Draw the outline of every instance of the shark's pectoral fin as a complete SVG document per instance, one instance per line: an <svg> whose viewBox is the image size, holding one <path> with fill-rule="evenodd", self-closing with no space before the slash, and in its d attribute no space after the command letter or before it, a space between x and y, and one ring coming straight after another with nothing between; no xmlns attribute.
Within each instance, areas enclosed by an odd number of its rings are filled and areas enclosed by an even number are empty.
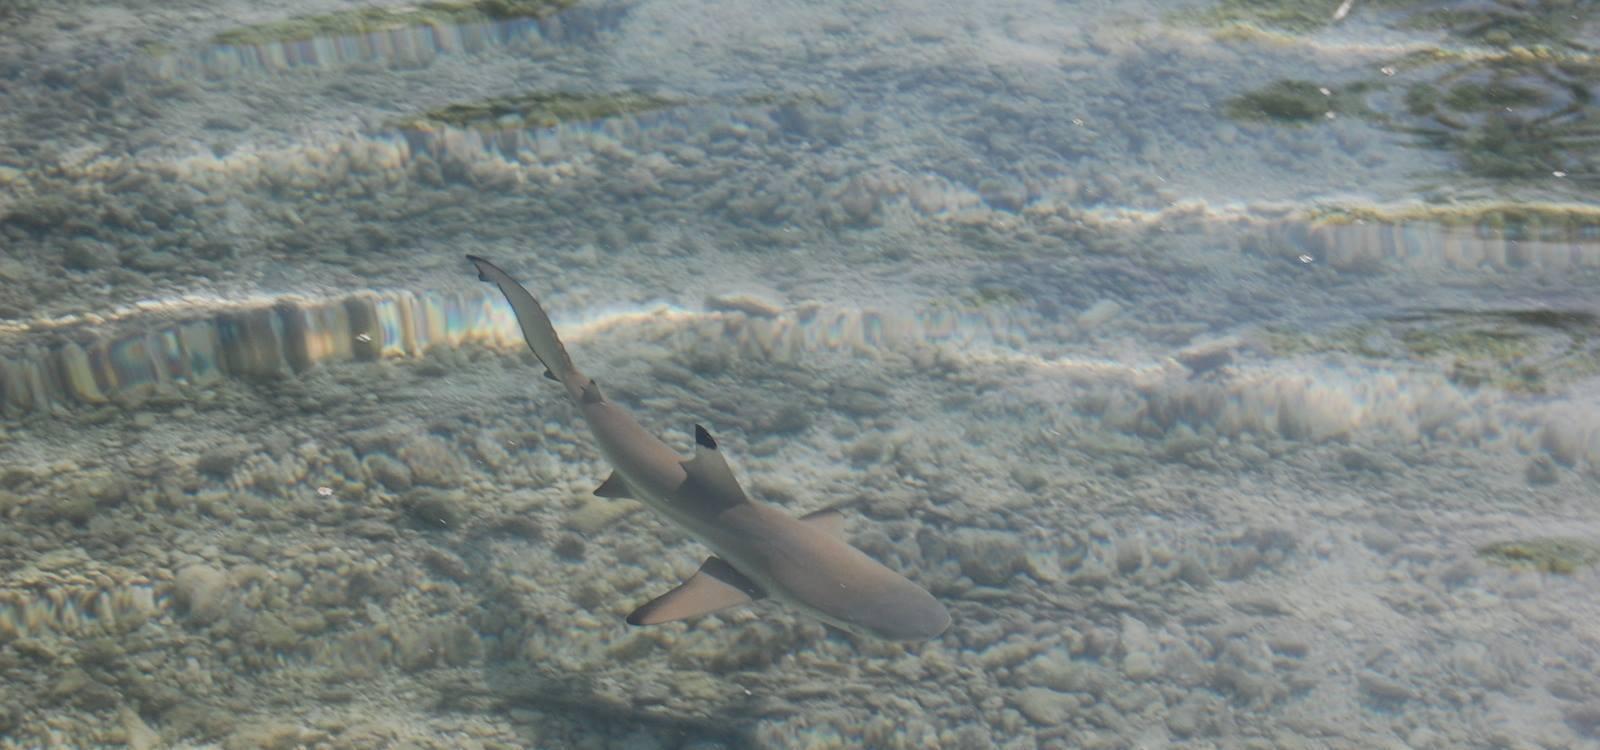
<svg viewBox="0 0 1600 750"><path fill-rule="evenodd" d="M543 375L546 379L560 383L560 379L547 367L544 371Z"/></svg>
<svg viewBox="0 0 1600 750"><path fill-rule="evenodd" d="M611 475L595 489L593 494L600 497L622 499L633 499L631 491L621 476L619 472L614 471Z"/></svg>
<svg viewBox="0 0 1600 750"><path fill-rule="evenodd" d="M827 508L802 515L799 520L803 522L816 527L835 537L843 538L845 534L844 524L846 519L843 514L834 508Z"/></svg>
<svg viewBox="0 0 1600 750"><path fill-rule="evenodd" d="M641 606L628 616L627 622L632 625L650 625L674 621L709 613L766 597L764 590L724 561L714 556L707 559L696 573L673 590Z"/></svg>
<svg viewBox="0 0 1600 750"><path fill-rule="evenodd" d="M720 498L726 502L741 503L746 500L746 496L718 448L716 442L704 427L697 424L695 428L696 447L694 457L682 463L688 475L688 482L702 492L710 493L706 496Z"/></svg>

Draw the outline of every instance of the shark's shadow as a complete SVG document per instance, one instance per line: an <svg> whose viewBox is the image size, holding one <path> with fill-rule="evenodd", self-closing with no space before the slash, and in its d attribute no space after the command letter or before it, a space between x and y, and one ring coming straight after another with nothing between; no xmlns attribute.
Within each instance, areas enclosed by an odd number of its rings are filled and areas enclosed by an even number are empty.
<svg viewBox="0 0 1600 750"><path fill-rule="evenodd" d="M760 694L742 688L732 679L725 698L699 702L697 714L685 715L669 701L644 703L634 702L602 689L604 681L616 679L613 675L565 672L557 666L531 662L517 642L501 642L485 649L482 660L467 671L477 673L440 686L435 709L441 712L511 715L528 711L553 723L576 724L578 731L591 732L617 740L642 732L673 749L700 742L719 742L728 747L747 747L754 722L741 718L759 716ZM486 614L498 609L496 620L518 623L519 633L539 626L544 617L524 603L525 597L500 570L486 542L515 540L538 545L542 536L519 523L493 518L455 530L428 532L411 540L451 550L466 564L469 574L461 584L466 595ZM526 724L517 724L533 744L550 739Z"/></svg>

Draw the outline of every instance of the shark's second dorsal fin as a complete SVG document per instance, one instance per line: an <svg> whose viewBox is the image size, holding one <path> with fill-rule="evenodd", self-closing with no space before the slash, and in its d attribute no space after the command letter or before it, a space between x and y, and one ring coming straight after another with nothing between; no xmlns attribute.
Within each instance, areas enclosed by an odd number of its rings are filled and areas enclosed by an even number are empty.
<svg viewBox="0 0 1600 750"><path fill-rule="evenodd" d="M627 622L632 625L650 625L679 620L716 611L766 597L765 591L721 559L713 556L707 559L696 573L673 590L641 606L628 616Z"/></svg>
<svg viewBox="0 0 1600 750"><path fill-rule="evenodd" d="M694 456L683 463L690 483L703 493L718 500L720 507L745 502L746 496L718 448L716 442L704 427L697 424L695 428L696 447Z"/></svg>

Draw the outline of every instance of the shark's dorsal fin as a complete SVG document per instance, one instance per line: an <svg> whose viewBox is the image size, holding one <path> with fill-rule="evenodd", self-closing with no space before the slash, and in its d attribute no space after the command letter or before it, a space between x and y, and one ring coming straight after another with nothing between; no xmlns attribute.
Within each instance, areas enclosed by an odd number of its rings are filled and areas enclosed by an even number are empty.
<svg viewBox="0 0 1600 750"><path fill-rule="evenodd" d="M718 498L720 507L746 502L746 496L718 448L716 442L704 427L697 424L695 428L696 447L694 457L682 463L688 475L688 483L699 489L702 497Z"/></svg>
<svg viewBox="0 0 1600 750"><path fill-rule="evenodd" d="M835 537L843 538L845 518L843 514L834 508L825 508L801 516L799 520L803 522L816 527Z"/></svg>
<svg viewBox="0 0 1600 750"><path fill-rule="evenodd" d="M697 423L694 428L697 456L700 449L705 449L714 451L718 450L718 444L705 428Z"/></svg>
<svg viewBox="0 0 1600 750"><path fill-rule="evenodd" d="M611 475L595 489L593 494L600 497L623 499L632 499L633 495L619 472L613 471Z"/></svg>
<svg viewBox="0 0 1600 750"><path fill-rule="evenodd" d="M628 616L627 622L632 625L650 625L674 621L709 613L766 597L765 591L721 559L713 556L708 558L695 574L673 590L646 603Z"/></svg>

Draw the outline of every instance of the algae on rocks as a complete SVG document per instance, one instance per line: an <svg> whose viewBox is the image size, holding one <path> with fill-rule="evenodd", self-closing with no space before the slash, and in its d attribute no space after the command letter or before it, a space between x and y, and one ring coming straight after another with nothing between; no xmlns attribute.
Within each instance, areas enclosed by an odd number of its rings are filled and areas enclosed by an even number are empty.
<svg viewBox="0 0 1600 750"><path fill-rule="evenodd" d="M1600 71L1589 48L1575 39L1600 6L1559 0L1525 3L1472 3L1470 7L1420 0L1378 0L1357 5L1357 11L1397 30L1443 32L1456 41L1401 54L1381 66L1384 77L1332 87L1287 79L1234 97L1224 104L1224 114L1235 120L1303 124L1334 114L1359 116L1386 130L1416 138L1417 145L1451 152L1469 175L1489 180L1544 180L1554 176L1578 184L1593 184L1600 149L1593 83ZM1208 11L1178 16L1176 21L1239 28L1259 28L1287 34L1307 34L1335 22L1328 3L1293 0L1224 0ZM1391 87L1399 92L1393 96L1380 95Z"/></svg>
<svg viewBox="0 0 1600 750"><path fill-rule="evenodd" d="M1584 46L1573 39L1589 17L1594 15L1596 5L1578 0L1535 0L1531 2L1512 2L1502 1L1485 3L1426 3L1424 7L1403 17L1398 25L1404 28L1432 31L1444 31L1460 40L1502 47L1517 45L1536 45L1583 50Z"/></svg>
<svg viewBox="0 0 1600 750"><path fill-rule="evenodd" d="M1294 123L1307 123L1340 114L1362 114L1368 111L1361 95L1374 88L1376 84L1356 83L1335 88L1298 80L1280 80L1261 88L1232 98L1224 106L1224 113L1234 120Z"/></svg>
<svg viewBox="0 0 1600 750"><path fill-rule="evenodd" d="M1491 386L1514 392L1543 393L1562 384L1600 373L1600 314L1583 309L1517 308L1474 310L1450 308L1417 309L1318 333L1270 329L1265 332L1272 349L1283 355L1318 352L1345 352L1363 357L1386 359L1401 356L1442 365L1446 378L1468 387Z"/></svg>
<svg viewBox="0 0 1600 750"><path fill-rule="evenodd" d="M1600 544L1587 540L1562 537L1545 537L1525 540L1498 542L1485 545L1478 549L1478 555L1489 562L1515 569L1529 569L1541 572L1569 575L1580 569L1600 563Z"/></svg>
<svg viewBox="0 0 1600 750"><path fill-rule="evenodd" d="M633 92L622 92L607 94L584 94L542 91L509 96L496 97L476 102L449 105L398 121L394 126L403 130L426 130L441 126L468 128L498 129L538 127L546 128L569 122L586 122L662 109L677 105L677 101Z"/></svg>
<svg viewBox="0 0 1600 750"><path fill-rule="evenodd" d="M1173 21L1218 27L1253 27L1283 34L1305 35L1348 21L1356 14L1376 19L1381 25L1402 30L1442 32L1459 41L1505 47L1513 45L1538 45L1581 50L1583 45L1574 39L1595 10L1595 4L1573 0L1488 0L1484 2L1463 3L1444 0L1368 0L1350 5L1342 15L1334 11L1340 4L1319 0L1221 0L1210 8L1174 14Z"/></svg>
<svg viewBox="0 0 1600 750"><path fill-rule="evenodd" d="M1593 135L1600 124L1590 83L1600 74L1600 67L1590 58L1564 57L1545 50L1517 49L1489 57L1436 61L1453 63L1407 88L1400 111L1387 113L1383 123L1392 130L1417 137L1419 144L1455 153L1468 173L1490 179L1543 179L1569 176L1574 181L1593 181L1592 165L1600 155L1600 144Z"/></svg>
<svg viewBox="0 0 1600 750"><path fill-rule="evenodd" d="M1308 33L1325 27L1333 21L1333 6L1321 0L1223 0L1211 8L1183 16L1179 20L1191 20L1206 25L1221 26L1237 24L1247 24L1269 29L1294 33Z"/></svg>

